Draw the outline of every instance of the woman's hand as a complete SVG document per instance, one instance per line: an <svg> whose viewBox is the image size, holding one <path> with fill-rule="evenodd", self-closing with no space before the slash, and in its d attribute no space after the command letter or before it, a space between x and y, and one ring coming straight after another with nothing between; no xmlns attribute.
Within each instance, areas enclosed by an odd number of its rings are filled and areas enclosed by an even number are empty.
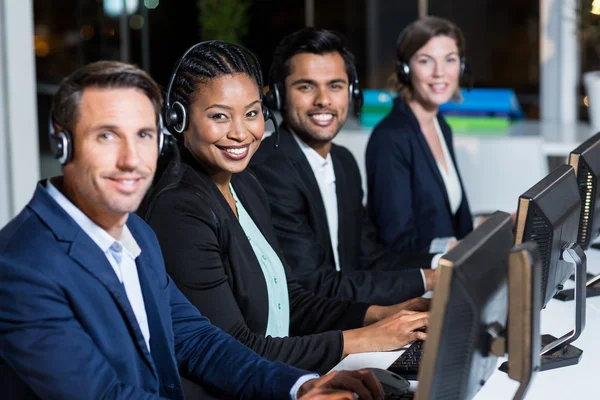
<svg viewBox="0 0 600 400"><path fill-rule="evenodd" d="M391 316L365 327L353 330L343 331L344 341L344 345L343 356L350 354L366 352L389 351L398 349L416 340L426 340L427 335L424 329L429 325L429 313L403 310Z"/></svg>
<svg viewBox="0 0 600 400"><path fill-rule="evenodd" d="M425 312L430 310L431 299L421 297L417 297L398 304L390 306L372 306L368 308L365 317L365 326L367 326L396 314L402 311L412 311Z"/></svg>

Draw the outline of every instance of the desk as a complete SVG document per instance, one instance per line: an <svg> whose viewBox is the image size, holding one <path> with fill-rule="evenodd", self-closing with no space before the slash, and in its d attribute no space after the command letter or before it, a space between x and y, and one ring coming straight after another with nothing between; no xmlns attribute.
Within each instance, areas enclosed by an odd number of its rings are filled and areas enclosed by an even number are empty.
<svg viewBox="0 0 600 400"><path fill-rule="evenodd" d="M540 372L535 375L525 399L539 400L558 399L578 400L583 399L600 399L600 388L597 384L598 375L600 371L600 297L587 299L586 316L586 326L581 336L573 344L583 350L583 355L579 364L564 368ZM573 323L573 302L563 302L552 299L541 313L541 332L559 336L571 330ZM478 400L511 400L519 384L512 380L504 373L496 370L474 398ZM403 351L355 354L347 357L336 366L334 370L349 370L369 367L388 368L391 364ZM592 273L600 273L600 250L591 249L586 252L588 264L588 270ZM500 358L498 365L507 359ZM414 389L417 383L411 382Z"/></svg>

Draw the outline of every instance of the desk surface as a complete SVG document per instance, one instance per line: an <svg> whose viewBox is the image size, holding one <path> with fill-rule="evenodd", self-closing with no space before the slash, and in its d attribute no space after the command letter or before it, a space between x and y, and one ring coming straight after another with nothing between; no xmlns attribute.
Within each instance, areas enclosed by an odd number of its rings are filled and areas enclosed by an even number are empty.
<svg viewBox="0 0 600 400"><path fill-rule="evenodd" d="M547 371L539 372L534 378L526 395L526 399L565 399L572 400L600 398L600 388L595 384L600 368L600 297L587 299L586 316L586 326L580 337L574 342L575 346L583 350L583 357L578 365ZM572 329L573 323L573 302L563 302L552 299L541 313L541 333L560 336ZM518 383L512 380L504 373L496 370L476 396L475 399L488 400L503 400L512 398L518 387ZM355 354L347 357L336 366L335 370L345 369L349 370L370 367L387 368L403 351ZM600 273L600 250L591 249L587 251L588 271L592 273ZM498 364L507 360L503 357Z"/></svg>

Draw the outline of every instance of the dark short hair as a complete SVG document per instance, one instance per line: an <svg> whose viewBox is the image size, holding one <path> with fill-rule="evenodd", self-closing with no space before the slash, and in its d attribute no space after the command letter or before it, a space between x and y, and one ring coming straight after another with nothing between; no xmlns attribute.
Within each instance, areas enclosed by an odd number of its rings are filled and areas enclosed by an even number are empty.
<svg viewBox="0 0 600 400"><path fill-rule="evenodd" d="M207 41L195 46L181 61L174 77L169 100L171 106L176 102L180 103L188 110L200 85L212 79L227 75L246 74L255 82L260 95L262 95L262 77L259 64L255 61L255 56L243 47L226 42L218 41Z"/></svg>
<svg viewBox="0 0 600 400"><path fill-rule="evenodd" d="M291 58L298 54L305 53L320 55L336 52L340 54L344 61L347 74L350 79L356 79L355 57L347 47L346 40L344 36L335 31L310 27L306 27L295 32L283 38L278 45L275 50L269 74L269 85L279 85L279 91L285 91L284 81L290 73L290 62ZM285 98L284 93L281 93L283 98Z"/></svg>
<svg viewBox="0 0 600 400"><path fill-rule="evenodd" d="M54 122L62 127L72 132L79 118L80 112L79 108L84 90L88 88L133 88L138 89L145 93L152 103L157 117L157 124L160 117L162 105L162 96L160 88L152 78L143 70L136 66L127 63L115 61L98 61L79 68L61 82L52 102L52 110Z"/></svg>
<svg viewBox="0 0 600 400"><path fill-rule="evenodd" d="M449 20L433 16L427 16L414 21L403 30L398 37L396 49L396 61L399 63L409 63L414 54L421 48L427 44L432 38L439 36L446 36L455 40L459 51L459 56L463 57L465 53L465 41L464 36L460 28ZM395 86L400 97L405 101L411 100L413 93L413 89L409 83L405 84L395 75L391 85Z"/></svg>

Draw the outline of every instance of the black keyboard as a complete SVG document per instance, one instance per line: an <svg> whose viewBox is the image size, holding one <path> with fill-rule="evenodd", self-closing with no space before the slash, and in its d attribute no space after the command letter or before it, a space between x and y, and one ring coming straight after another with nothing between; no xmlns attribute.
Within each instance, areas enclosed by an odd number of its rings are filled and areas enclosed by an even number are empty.
<svg viewBox="0 0 600 400"><path fill-rule="evenodd" d="M421 360L423 349L423 341L416 341L387 369L409 380L417 380L418 376L419 367Z"/></svg>

